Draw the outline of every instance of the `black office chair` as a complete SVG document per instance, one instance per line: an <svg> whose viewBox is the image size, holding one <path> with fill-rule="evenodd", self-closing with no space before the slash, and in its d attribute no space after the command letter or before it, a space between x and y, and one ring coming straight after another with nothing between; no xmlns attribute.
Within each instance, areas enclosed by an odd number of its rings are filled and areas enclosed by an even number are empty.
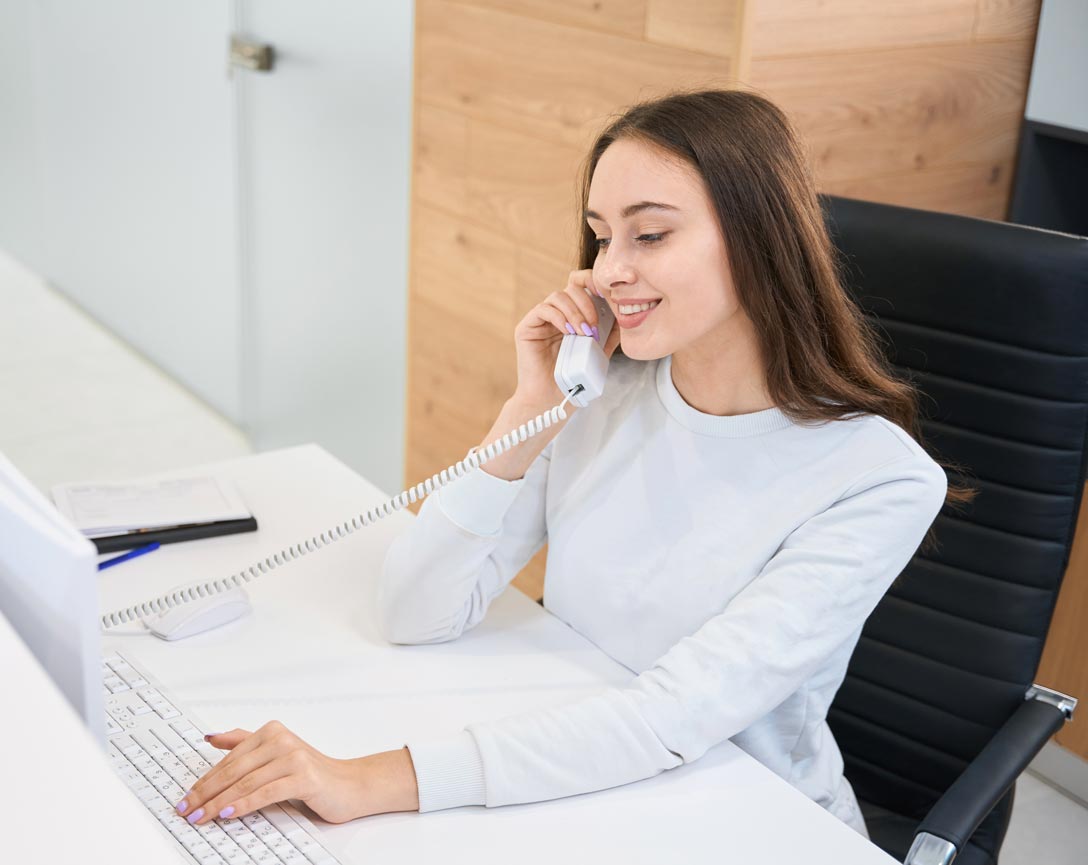
<svg viewBox="0 0 1088 865"><path fill-rule="evenodd" d="M948 474L979 489L975 501L961 510L945 507L935 520L936 550L916 555L868 620L828 717L875 844L908 863L995 864L1009 821L1017 776L1072 713L1076 699L1032 684L1068 560L1085 479L1088 426L1088 239L1002 223L821 195L832 240L843 255L846 285L881 334L890 362L922 391L923 434L932 454L959 463L969 475Z"/></svg>

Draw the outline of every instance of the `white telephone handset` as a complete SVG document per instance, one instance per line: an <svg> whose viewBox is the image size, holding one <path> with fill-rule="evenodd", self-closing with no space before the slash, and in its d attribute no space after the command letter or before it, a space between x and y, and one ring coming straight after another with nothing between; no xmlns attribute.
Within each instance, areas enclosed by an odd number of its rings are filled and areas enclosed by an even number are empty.
<svg viewBox="0 0 1088 865"><path fill-rule="evenodd" d="M598 314L598 337L567 335L562 340L554 374L556 382L566 395L561 403L479 450L474 449L462 460L381 505L305 541L287 548L229 577L182 587L150 600L101 616L101 626L106 630L143 618L150 632L167 639L182 638L178 632L168 636L150 623L178 605L224 593L231 592L281 565L316 551L428 495L566 417L565 405L569 402L582 408L603 393L608 364L603 348L615 323L614 316L607 302L600 298L592 298Z"/></svg>
<svg viewBox="0 0 1088 865"><path fill-rule="evenodd" d="M615 320L610 305L601 298L593 298L598 315L598 326L599 340L568 335L562 341L554 373L555 381L562 391L567 394L572 404L582 407L602 395L609 361L602 351Z"/></svg>

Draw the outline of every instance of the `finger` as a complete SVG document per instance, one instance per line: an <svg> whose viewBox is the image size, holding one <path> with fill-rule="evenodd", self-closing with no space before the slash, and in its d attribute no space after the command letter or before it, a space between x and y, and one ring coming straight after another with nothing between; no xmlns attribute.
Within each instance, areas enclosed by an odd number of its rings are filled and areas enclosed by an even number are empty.
<svg viewBox="0 0 1088 865"><path fill-rule="evenodd" d="M563 302L564 295L560 292L555 292L532 310L542 323L535 326L535 333L542 337L546 335L567 336L573 328L573 323L568 321L573 311L573 302ZM571 329L566 327L567 323L571 323Z"/></svg>
<svg viewBox="0 0 1088 865"><path fill-rule="evenodd" d="M566 292L574 301L577 306L583 320L591 328L597 326L599 315L587 288L577 285L569 285ZM582 333L579 323L575 323Z"/></svg>
<svg viewBox="0 0 1088 865"><path fill-rule="evenodd" d="M583 320L592 327L597 325L597 313L593 303L594 295L591 286L593 285L592 270L587 269L578 271L572 271L569 277L567 286L565 290L567 294L571 296L580 310Z"/></svg>
<svg viewBox="0 0 1088 865"><path fill-rule="evenodd" d="M546 302L551 304L559 310L563 317L563 325L561 329L566 333L591 336L591 329L592 323L587 323L586 315L578 305L578 295L581 295L580 300L591 307L592 303L581 288L574 288L568 285L567 289L551 294Z"/></svg>
<svg viewBox="0 0 1088 865"><path fill-rule="evenodd" d="M226 732L205 734L204 739L220 749L236 749L240 744L253 736L252 732L239 728ZM193 791L200 782L210 776L214 777L216 771L230 756L229 754L214 765L210 767L184 795L176 805L180 813L184 813L193 807Z"/></svg>
<svg viewBox="0 0 1088 865"><path fill-rule="evenodd" d="M270 805L290 799L298 799L303 797L295 777L291 775L285 775L267 783L248 794L224 806L214 814L210 811L193 824L202 825L213 819L239 819Z"/></svg>
<svg viewBox="0 0 1088 865"><path fill-rule="evenodd" d="M582 281L590 295L595 295L599 297L604 298L601 290L598 286L593 277L593 269L587 269L582 271L575 271L572 275L572 279L576 274L581 282Z"/></svg>
<svg viewBox="0 0 1088 865"><path fill-rule="evenodd" d="M201 825L211 820L238 818L280 799L272 800L261 800L259 791L281 781L286 781L284 798L298 797L303 792L300 778L296 778L294 770L298 762L281 754L274 760L238 778L230 785L212 797L199 808L192 811L186 818L192 825Z"/></svg>
<svg viewBox="0 0 1088 865"><path fill-rule="evenodd" d="M253 734L249 731L237 728L227 732L205 734L204 739L215 747L221 750L232 750L249 736Z"/></svg>
<svg viewBox="0 0 1088 865"><path fill-rule="evenodd" d="M264 733L265 727L263 727L255 733L239 729L220 734L206 734L205 739L214 746L225 750L228 746L224 741L233 742L229 747L229 751L209 772L205 774L204 778L233 764L233 761L256 749L260 744L268 738Z"/></svg>
<svg viewBox="0 0 1088 865"><path fill-rule="evenodd" d="M288 732L286 727L276 719L266 723L253 733L240 728L225 733L205 735L205 739L212 745L221 749L229 748L230 752L218 765L222 765L231 759L248 753L278 735Z"/></svg>
<svg viewBox="0 0 1088 865"><path fill-rule="evenodd" d="M271 762L283 753L283 748L266 742L265 746L240 754L235 750L202 776L176 805L178 812L184 816L204 807L206 803L245 775Z"/></svg>

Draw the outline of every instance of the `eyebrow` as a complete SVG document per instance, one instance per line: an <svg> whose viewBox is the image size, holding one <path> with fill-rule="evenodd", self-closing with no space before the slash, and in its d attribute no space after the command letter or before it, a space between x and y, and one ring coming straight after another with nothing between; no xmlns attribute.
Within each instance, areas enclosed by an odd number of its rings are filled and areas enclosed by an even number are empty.
<svg viewBox="0 0 1088 865"><path fill-rule="evenodd" d="M639 212L650 209L657 209L671 211L680 211L677 207L664 203L648 201L643 201L633 204L627 205L621 212L621 216L625 219ZM604 221L600 215L592 210L585 210L585 219L595 219L600 221Z"/></svg>

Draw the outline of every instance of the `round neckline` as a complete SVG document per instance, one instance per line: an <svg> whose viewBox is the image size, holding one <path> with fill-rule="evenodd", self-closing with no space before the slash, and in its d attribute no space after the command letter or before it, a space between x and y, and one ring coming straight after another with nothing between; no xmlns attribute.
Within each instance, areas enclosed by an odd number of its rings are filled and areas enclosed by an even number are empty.
<svg viewBox="0 0 1088 865"><path fill-rule="evenodd" d="M729 416L720 416L704 413L689 405L678 392L671 376L672 355L668 355L659 361L657 371L657 390L663 404L670 416L687 429L705 435L734 438L760 435L789 427L794 423L780 408L775 407L755 412Z"/></svg>

